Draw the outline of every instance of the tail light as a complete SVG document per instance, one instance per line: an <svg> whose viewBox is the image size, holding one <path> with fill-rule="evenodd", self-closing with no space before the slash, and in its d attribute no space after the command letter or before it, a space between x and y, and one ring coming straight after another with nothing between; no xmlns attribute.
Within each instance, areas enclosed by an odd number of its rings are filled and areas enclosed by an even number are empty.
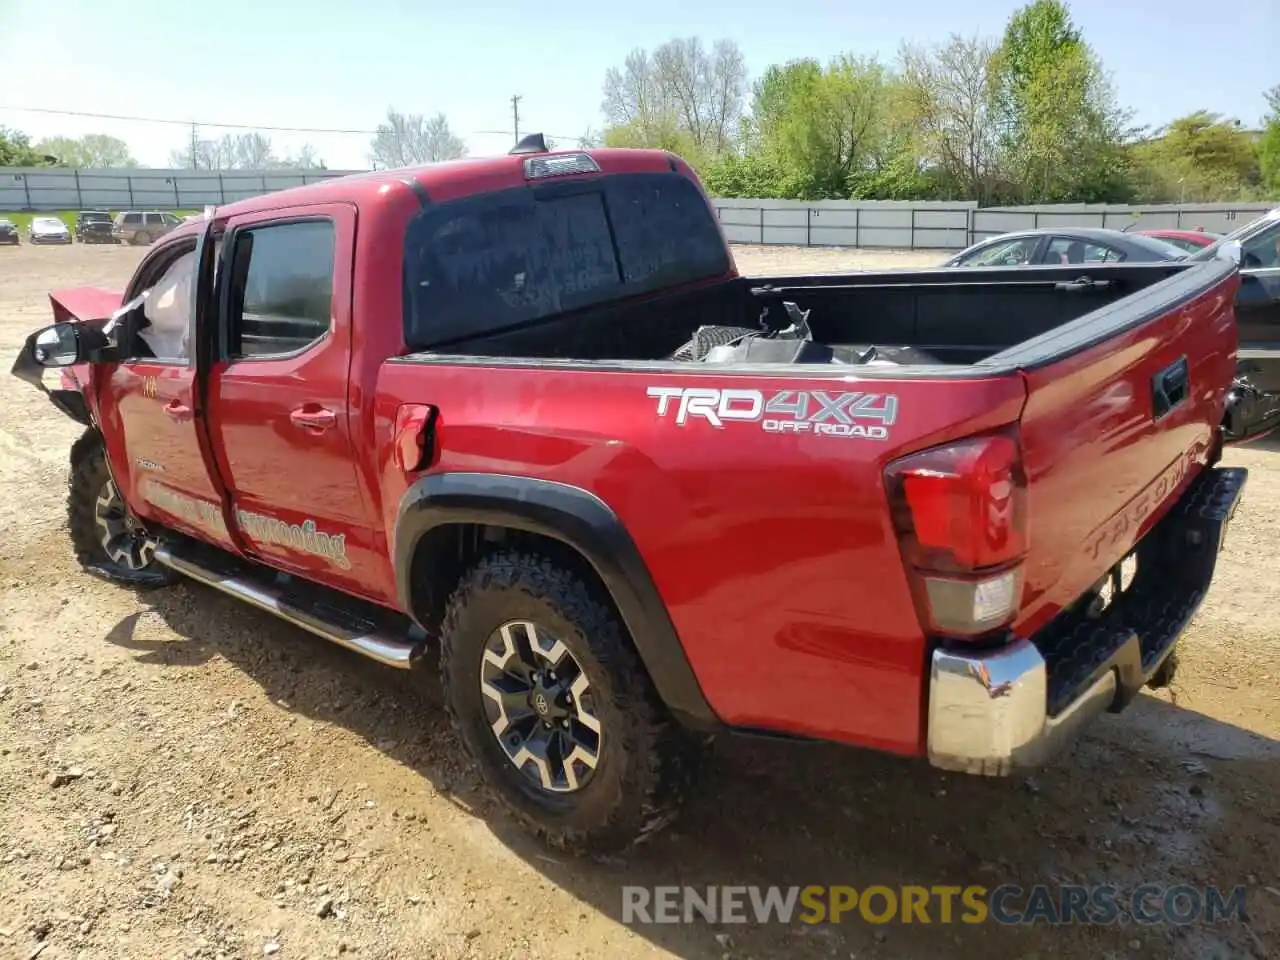
<svg viewBox="0 0 1280 960"><path fill-rule="evenodd" d="M887 465L885 479L892 518L923 625L929 633L974 638L1009 624L1019 609L1022 585L1022 563L1027 551L1026 512L1026 482L1016 428L968 438L906 456Z"/></svg>

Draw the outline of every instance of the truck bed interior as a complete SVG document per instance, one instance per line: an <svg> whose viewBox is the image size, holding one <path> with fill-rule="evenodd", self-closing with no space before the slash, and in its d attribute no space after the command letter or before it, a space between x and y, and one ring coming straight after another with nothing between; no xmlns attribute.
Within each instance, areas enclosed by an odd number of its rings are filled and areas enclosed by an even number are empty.
<svg viewBox="0 0 1280 960"><path fill-rule="evenodd" d="M761 331L762 315L766 326L778 329L788 326L787 301L807 312L807 323L815 343L846 349L843 355L857 358L874 346L884 358L907 357L898 363L969 365L1062 326L1187 269L1185 264L1176 263L966 269L941 269L801 277L742 277L662 295L557 315L517 327L428 347L430 354L523 358L556 358L590 360L705 360L698 343L722 343L747 331ZM720 327L719 336L694 340L696 331Z"/></svg>

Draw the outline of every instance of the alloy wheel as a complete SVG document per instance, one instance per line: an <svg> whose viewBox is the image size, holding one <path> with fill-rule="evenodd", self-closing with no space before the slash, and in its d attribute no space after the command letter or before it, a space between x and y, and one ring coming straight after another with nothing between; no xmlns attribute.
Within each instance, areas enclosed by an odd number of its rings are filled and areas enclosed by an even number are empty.
<svg viewBox="0 0 1280 960"><path fill-rule="evenodd" d="M491 731L510 762L533 786L555 794L572 793L587 785L599 764L603 730L595 712L595 700L589 677L565 644L531 621L509 621L493 632L485 644L480 674L480 690Z"/></svg>
<svg viewBox="0 0 1280 960"><path fill-rule="evenodd" d="M109 559L131 571L143 571L153 562L155 544L137 526L126 510L112 479L108 479L104 484L95 503L95 520L99 533L99 541Z"/></svg>

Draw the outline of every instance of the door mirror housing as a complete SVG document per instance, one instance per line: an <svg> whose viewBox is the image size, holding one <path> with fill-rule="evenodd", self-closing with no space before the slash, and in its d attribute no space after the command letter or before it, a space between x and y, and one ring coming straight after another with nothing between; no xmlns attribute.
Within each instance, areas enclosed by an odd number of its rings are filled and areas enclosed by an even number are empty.
<svg viewBox="0 0 1280 960"><path fill-rule="evenodd" d="M31 339L31 357L35 364L44 368L54 368L71 366L85 361L84 350L76 323L59 322L37 331Z"/></svg>
<svg viewBox="0 0 1280 960"><path fill-rule="evenodd" d="M1222 243L1216 254L1219 259L1227 259L1233 262L1238 266L1242 264L1243 256L1242 244L1238 241L1227 241Z"/></svg>

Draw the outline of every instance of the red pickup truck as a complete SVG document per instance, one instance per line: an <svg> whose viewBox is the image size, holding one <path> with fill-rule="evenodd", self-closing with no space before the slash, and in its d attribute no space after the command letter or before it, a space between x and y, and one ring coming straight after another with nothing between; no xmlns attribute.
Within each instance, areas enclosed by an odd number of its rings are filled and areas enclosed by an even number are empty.
<svg viewBox="0 0 1280 960"><path fill-rule="evenodd" d="M123 295L85 288L51 294L56 323L31 335L13 372L42 388L45 368L75 369L75 388L50 391L56 406L87 426L71 453L69 535L84 566L122 582L163 585L181 573L393 667L412 668L437 647L448 710L464 747L514 814L548 841L574 848L617 849L664 823L714 732L739 731L831 740L929 761L945 769L998 776L1043 759L1083 722L1171 678L1175 643L1206 593L1246 471L1220 467L1220 424L1235 365L1237 265L1226 260L742 278L693 170L679 157L656 149L548 152L535 136L505 156L346 177L230 204L180 226L148 249Z"/></svg>

